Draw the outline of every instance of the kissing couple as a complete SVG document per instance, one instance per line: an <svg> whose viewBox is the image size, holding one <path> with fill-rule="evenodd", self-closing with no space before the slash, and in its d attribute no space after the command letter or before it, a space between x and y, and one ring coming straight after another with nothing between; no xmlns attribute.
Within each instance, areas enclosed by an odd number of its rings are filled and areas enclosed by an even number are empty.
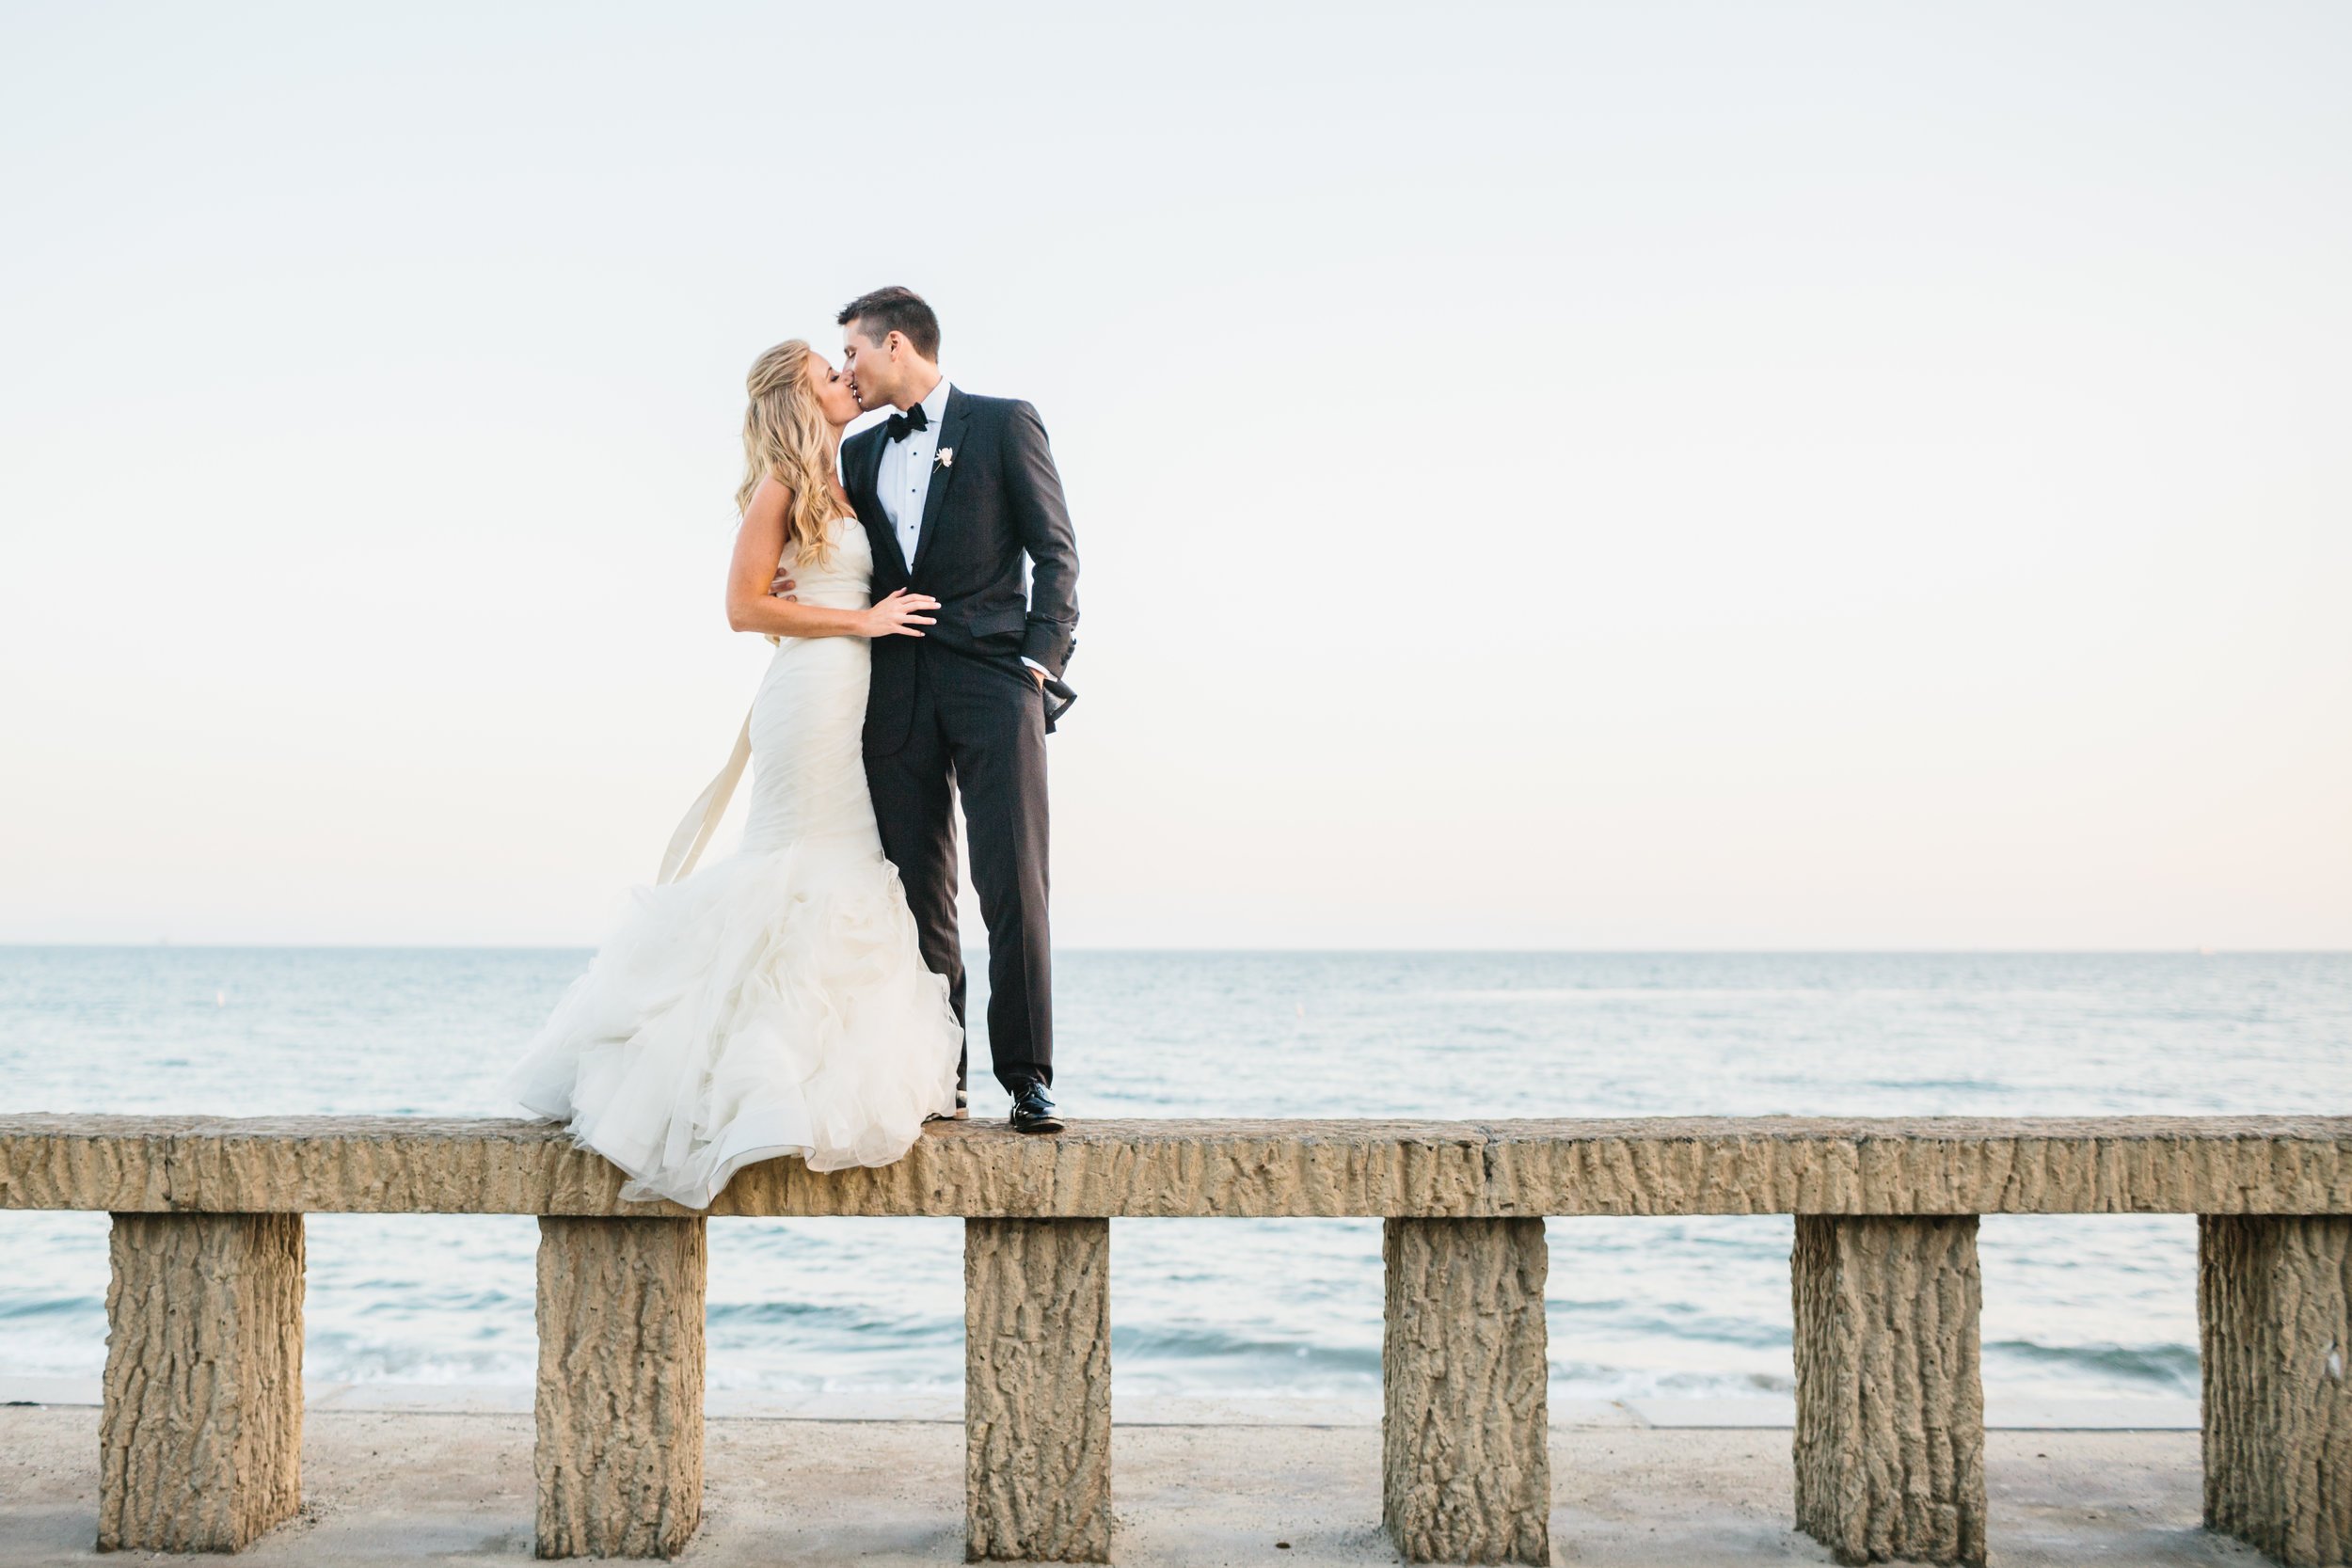
<svg viewBox="0 0 2352 1568"><path fill-rule="evenodd" d="M728 763L678 826L655 883L631 888L628 910L506 1075L511 1096L625 1171L622 1197L706 1208L744 1164L796 1154L815 1172L892 1163L911 1148L926 1120L966 1117L965 977L957 930L956 799L960 796L989 947L988 1032L994 1076L1011 1096L1010 1127L1025 1133L1061 1131L1053 1098L1046 737L1075 696L1061 679L1077 617L1075 540L1042 422L1028 402L970 394L943 377L938 317L912 290L891 286L845 306L839 366L800 339L768 349L749 372L738 532L724 595L729 624L776 645ZM696 869L747 761L754 776L740 847ZM850 423L886 405L891 417L844 442Z"/></svg>

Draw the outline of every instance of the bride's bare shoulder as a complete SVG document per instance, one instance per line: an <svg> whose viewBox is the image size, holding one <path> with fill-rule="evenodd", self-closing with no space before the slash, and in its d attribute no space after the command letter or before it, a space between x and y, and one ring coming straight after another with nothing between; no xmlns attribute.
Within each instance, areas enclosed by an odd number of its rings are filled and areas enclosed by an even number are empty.
<svg viewBox="0 0 2352 1568"><path fill-rule="evenodd" d="M743 509L747 517L756 513L769 512L780 516L790 507L794 493L792 487L770 471L760 477Z"/></svg>

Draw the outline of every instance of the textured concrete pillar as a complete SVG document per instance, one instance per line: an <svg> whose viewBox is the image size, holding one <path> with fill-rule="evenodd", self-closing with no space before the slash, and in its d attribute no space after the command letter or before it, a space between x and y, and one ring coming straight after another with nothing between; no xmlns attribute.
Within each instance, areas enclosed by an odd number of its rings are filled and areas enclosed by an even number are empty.
<svg viewBox="0 0 2352 1568"><path fill-rule="evenodd" d="M101 1433L100 1550L235 1551L298 1509L305 1237L300 1214L117 1213L112 1223L107 1347Z"/></svg>
<svg viewBox="0 0 2352 1568"><path fill-rule="evenodd" d="M1541 1218L1391 1219L1384 1224L1385 1322L1383 1350L1383 1522L1407 1560L1443 1563L1550 1562L1547 1339L1544 1303L1548 1254Z"/></svg>
<svg viewBox="0 0 2352 1568"><path fill-rule="evenodd" d="M967 1219L965 1223L967 1497L967 1559L1107 1562L1111 1533L1108 1220L1078 1219Z"/></svg>
<svg viewBox="0 0 2352 1568"><path fill-rule="evenodd" d="M1983 1414L1979 1359L1980 1285L1976 1216L1865 1217L1799 1215L1792 1261L1797 1420L1794 1445L1797 1527L1827 1545L1841 1564L1898 1560L1983 1565L1987 1558Z"/></svg>
<svg viewBox="0 0 2352 1568"><path fill-rule="evenodd" d="M2291 1565L2352 1563L2352 1216L2230 1216L2200 1217L2200 1303L2203 1405L2204 1522Z"/></svg>
<svg viewBox="0 0 2352 1568"><path fill-rule="evenodd" d="M700 1218L542 1218L537 1274L536 1556L670 1557L683 1548L700 1521L703 1485L707 1222Z"/></svg>

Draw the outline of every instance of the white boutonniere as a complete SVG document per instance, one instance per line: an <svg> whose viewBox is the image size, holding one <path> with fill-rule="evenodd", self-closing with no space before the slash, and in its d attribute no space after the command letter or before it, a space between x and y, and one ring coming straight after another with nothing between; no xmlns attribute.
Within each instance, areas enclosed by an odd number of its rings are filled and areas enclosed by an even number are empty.
<svg viewBox="0 0 2352 1568"><path fill-rule="evenodd" d="M952 467L955 453L954 449L943 447L937 452L934 461L934 467L938 469L948 469Z"/></svg>

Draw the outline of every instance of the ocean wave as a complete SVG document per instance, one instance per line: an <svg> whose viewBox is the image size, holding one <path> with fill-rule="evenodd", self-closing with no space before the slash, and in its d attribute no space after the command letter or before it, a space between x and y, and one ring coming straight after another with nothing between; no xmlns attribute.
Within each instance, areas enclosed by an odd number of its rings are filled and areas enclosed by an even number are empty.
<svg viewBox="0 0 2352 1568"><path fill-rule="evenodd" d="M961 1318L887 1310L872 1304L781 1300L709 1304L705 1310L707 1328L723 1331L757 1326L790 1325L807 1334L889 1342L898 1346L961 1343L963 1328Z"/></svg>
<svg viewBox="0 0 2352 1568"><path fill-rule="evenodd" d="M1986 1360L2010 1359L2037 1371L2059 1370L2090 1374L2102 1386L2119 1381L2167 1393L2195 1395L2201 1391L2200 1356L2196 1345L2171 1342L2136 1344L2103 1342L2065 1345L2043 1344L2026 1340L2008 1339L1986 1342L1981 1348Z"/></svg>
<svg viewBox="0 0 2352 1568"><path fill-rule="evenodd" d="M1380 1369L1379 1347L1257 1337L1206 1326L1164 1324L1124 1328L1115 1323L1112 1331L1113 1364L1151 1361L1211 1367L1237 1362L1275 1365L1302 1373L1348 1373L1377 1381Z"/></svg>
<svg viewBox="0 0 2352 1568"><path fill-rule="evenodd" d="M0 1320L55 1320L80 1317L103 1317L105 1305L102 1296L76 1294L66 1295L10 1294L0 1296Z"/></svg>

